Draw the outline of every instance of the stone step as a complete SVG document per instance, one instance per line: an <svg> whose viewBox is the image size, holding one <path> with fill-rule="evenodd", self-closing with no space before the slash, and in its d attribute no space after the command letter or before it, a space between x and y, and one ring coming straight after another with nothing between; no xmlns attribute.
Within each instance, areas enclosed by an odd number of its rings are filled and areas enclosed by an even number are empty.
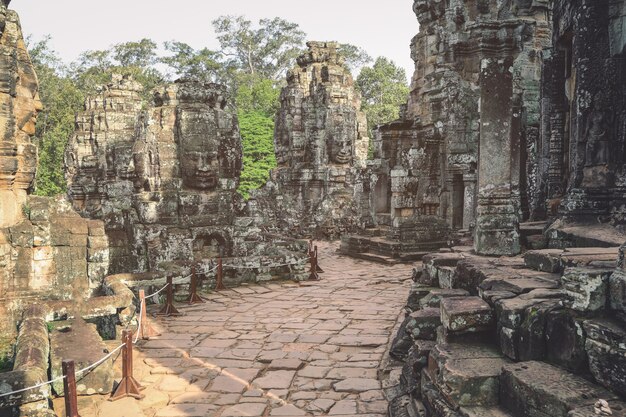
<svg viewBox="0 0 626 417"><path fill-rule="evenodd" d="M375 253L369 252L352 252L348 253L339 251L340 253L351 256L351 257L368 261L390 265L398 264L403 262L401 260L392 258L387 256Z"/></svg>
<svg viewBox="0 0 626 417"><path fill-rule="evenodd" d="M493 329L495 324L495 315L491 306L480 297L472 296L467 297L452 297L442 299L440 305L441 321L445 329L448 333L455 333L459 334L466 333L476 333Z"/></svg>
<svg viewBox="0 0 626 417"><path fill-rule="evenodd" d="M73 360L77 371L98 361L106 355L108 351L97 330L95 324L89 324L80 319L58 322L52 322L53 329L50 333L50 347L51 377L56 378L62 375L62 360ZM113 363L111 357L88 373L81 378L77 378L77 389L78 395L106 394L111 392L113 385ZM52 384L55 394L63 396L63 381Z"/></svg>
<svg viewBox="0 0 626 417"><path fill-rule="evenodd" d="M614 269L616 266L616 260L618 259L619 247L610 247L606 248L598 247L581 247L579 248L531 250L524 254L524 261L527 267L538 271L549 272L562 272L565 267L587 267L585 266Z"/></svg>
<svg viewBox="0 0 626 417"><path fill-rule="evenodd" d="M461 417L514 417L509 412L498 406L488 407L476 407L461 407L458 412Z"/></svg>
<svg viewBox="0 0 626 417"><path fill-rule="evenodd" d="M433 384L439 389L450 406L456 409L460 406L496 406L499 402L500 375L502 367L510 362L502 356L496 347L488 344L474 343L451 343L447 344L437 344L430 353L427 371Z"/></svg>
<svg viewBox="0 0 626 417"><path fill-rule="evenodd" d="M573 410L592 406L601 398L611 403L619 400L616 395L611 393L603 388L567 371L543 362L531 361L504 365L502 369L502 375L500 379L500 403L516 417L568 417L568 413Z"/></svg>
<svg viewBox="0 0 626 417"><path fill-rule="evenodd" d="M523 237L535 236L539 236L543 235L543 232L548 224L548 222L542 221L537 222L528 222L520 223L519 227L520 231L520 235Z"/></svg>

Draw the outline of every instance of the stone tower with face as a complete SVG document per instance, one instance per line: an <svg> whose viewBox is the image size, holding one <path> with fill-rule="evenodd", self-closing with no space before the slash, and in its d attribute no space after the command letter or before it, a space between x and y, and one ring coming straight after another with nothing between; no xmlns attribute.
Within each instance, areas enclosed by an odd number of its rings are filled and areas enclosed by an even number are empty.
<svg viewBox="0 0 626 417"><path fill-rule="evenodd" d="M288 72L287 79L288 84L281 93L281 108L278 114L275 132L275 150L279 166L316 168L330 166L334 166L346 168L364 165L369 142L365 116L360 110L360 96L354 87L354 82L349 70L345 67L343 58L338 51L338 44L333 42L307 42L308 51L297 59L297 66Z"/></svg>

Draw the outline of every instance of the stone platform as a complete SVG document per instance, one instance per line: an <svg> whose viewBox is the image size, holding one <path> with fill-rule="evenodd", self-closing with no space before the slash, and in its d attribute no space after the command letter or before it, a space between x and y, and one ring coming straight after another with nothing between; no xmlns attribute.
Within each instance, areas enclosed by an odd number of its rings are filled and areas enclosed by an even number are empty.
<svg viewBox="0 0 626 417"><path fill-rule="evenodd" d="M180 317L152 320L161 328L162 336L140 343L135 361L136 376L145 387L145 398L139 401L127 399L111 403L103 396L80 397L81 417L99 417L282 416L342 415L347 416L385 416L388 405L384 391L388 384L381 366L402 305L407 295L411 266L396 265L381 269L369 262L336 256L337 244L319 244L322 281L244 286L208 295L208 303L194 306L177 305L184 314ZM54 409L62 415L62 405L59 400Z"/></svg>

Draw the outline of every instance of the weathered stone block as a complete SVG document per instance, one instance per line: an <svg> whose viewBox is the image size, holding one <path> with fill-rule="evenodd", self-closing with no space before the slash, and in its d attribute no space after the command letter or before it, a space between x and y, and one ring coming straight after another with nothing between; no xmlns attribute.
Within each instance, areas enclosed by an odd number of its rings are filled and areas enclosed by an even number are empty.
<svg viewBox="0 0 626 417"><path fill-rule="evenodd" d="M437 327L441 325L441 319L440 310L437 308L425 308L410 314L407 319L408 320L406 328L408 333L415 339L435 340Z"/></svg>
<svg viewBox="0 0 626 417"><path fill-rule="evenodd" d="M626 330L623 324L613 319L593 319L582 322L587 338L585 344L585 348L589 361L589 368L595 380L600 384L618 393L623 396L626 395Z"/></svg>
<svg viewBox="0 0 626 417"><path fill-rule="evenodd" d="M435 289L426 296L420 300L420 308L438 308L440 305L442 299L453 297L461 297L469 295L468 291L457 289Z"/></svg>
<svg viewBox="0 0 626 417"><path fill-rule="evenodd" d="M599 398L611 400L616 397L604 389L566 371L546 363L532 361L505 365L500 382L501 386L501 403L516 416L549 417L567 417L570 410L589 405L593 405Z"/></svg>
<svg viewBox="0 0 626 417"><path fill-rule="evenodd" d="M614 270L583 268L566 268L562 277L562 283L567 297L566 306L577 311L588 311L592 312L606 309L608 299L607 294L609 283L609 278Z"/></svg>
<svg viewBox="0 0 626 417"><path fill-rule="evenodd" d="M455 297L451 298L446 298L441 301L441 320L444 327L451 332L477 332L486 330L495 324L495 316L491 306L479 297Z"/></svg>
<svg viewBox="0 0 626 417"><path fill-rule="evenodd" d="M454 405L467 406L480 406L497 405L499 401L499 378L502 366L509 362L492 346L476 344L446 344L437 346L430 352L429 373L434 376L436 384L441 388L445 387L446 395L450 398Z"/></svg>
<svg viewBox="0 0 626 417"><path fill-rule="evenodd" d="M61 362L69 358L74 359L77 370L90 365L101 359L107 352L106 346L97 332L95 325L85 323L81 318L70 322L61 322L55 323L55 328L50 335L51 353L50 357L52 378L56 378L62 375ZM113 376L112 359L109 358L93 370L82 377L77 378L77 391L79 395L105 394L110 393L113 387ZM63 395L63 385L62 381L53 384L53 389L57 395Z"/></svg>
<svg viewBox="0 0 626 417"><path fill-rule="evenodd" d="M556 310L548 313L546 323L546 332L545 330L547 353L547 357L550 362L570 370L575 373L582 374L587 372L587 354L585 350L585 332L583 328L583 321L575 316L571 311L563 310Z"/></svg>

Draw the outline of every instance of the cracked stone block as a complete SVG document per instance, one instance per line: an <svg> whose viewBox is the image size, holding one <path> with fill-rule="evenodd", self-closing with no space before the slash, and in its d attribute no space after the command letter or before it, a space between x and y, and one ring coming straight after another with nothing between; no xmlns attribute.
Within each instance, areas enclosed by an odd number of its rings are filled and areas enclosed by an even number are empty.
<svg viewBox="0 0 626 417"><path fill-rule="evenodd" d="M462 344L450 343L436 346L430 353L429 366L428 370L439 388L444 390L447 398L456 406L482 406L497 405L499 401L499 391L500 387L499 378L502 366L508 363L499 351L491 346L482 344Z"/></svg>
<svg viewBox="0 0 626 417"><path fill-rule="evenodd" d="M441 301L441 321L446 330L450 332L479 332L490 328L494 323L494 314L491 306L479 297L456 297L452 298L446 298Z"/></svg>
<svg viewBox="0 0 626 417"><path fill-rule="evenodd" d="M567 417L570 411L577 408L592 405L599 399L610 401L618 398L603 388L567 371L543 362L531 361L504 365L501 381L501 404L508 410L519 416L558 417Z"/></svg>
<svg viewBox="0 0 626 417"><path fill-rule="evenodd" d="M562 284L567 297L566 306L574 310L583 312L588 311L592 312L606 309L607 304L607 293L609 286L609 278L614 270L604 269L580 268L566 268L562 278Z"/></svg>
<svg viewBox="0 0 626 417"><path fill-rule="evenodd" d="M55 322L55 327L50 334L50 342L51 378L62 376L62 361L68 359L74 360L76 371L96 362L106 355L108 351L96 329L96 325L86 323L81 318L66 322ZM111 392L113 385L113 366L112 359L111 357L82 377L77 378L77 389L78 395L106 394ZM53 389L57 395L63 396L63 381L53 383Z"/></svg>
<svg viewBox="0 0 626 417"><path fill-rule="evenodd" d="M469 294L467 291L459 289L434 289L427 295L420 300L420 308L438 308L442 299L452 297L457 297L468 296Z"/></svg>
<svg viewBox="0 0 626 417"><path fill-rule="evenodd" d="M410 314L407 318L406 332L414 339L418 339L435 340L437 327L441 325L441 319L440 310L437 308L425 308Z"/></svg>
<svg viewBox="0 0 626 417"><path fill-rule="evenodd" d="M586 336L585 348L589 361L589 369L595 380L600 384L622 395L626 395L626 327L620 322L613 319L591 319L583 322L583 326Z"/></svg>

